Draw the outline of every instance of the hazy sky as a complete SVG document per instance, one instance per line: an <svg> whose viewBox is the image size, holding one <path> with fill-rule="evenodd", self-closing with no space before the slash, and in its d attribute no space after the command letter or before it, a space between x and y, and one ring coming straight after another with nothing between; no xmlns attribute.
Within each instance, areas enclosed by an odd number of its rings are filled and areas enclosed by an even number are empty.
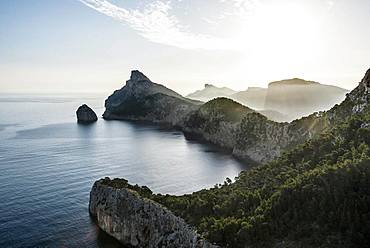
<svg viewBox="0 0 370 248"><path fill-rule="evenodd" d="M129 76L131 69L139 69L155 82L161 83L182 93L186 93L202 87L205 82L240 90L252 86L266 86L269 81L297 77L341 86L350 89L354 87L370 66L370 0L160 0L154 1L118 0L0 0L0 92L93 92L100 91L109 92L122 86Z"/></svg>

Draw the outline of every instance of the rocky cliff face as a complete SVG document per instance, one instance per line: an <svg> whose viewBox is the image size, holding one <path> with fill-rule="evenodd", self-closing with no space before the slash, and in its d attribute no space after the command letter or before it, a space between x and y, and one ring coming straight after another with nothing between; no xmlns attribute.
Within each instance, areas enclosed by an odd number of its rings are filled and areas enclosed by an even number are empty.
<svg viewBox="0 0 370 248"><path fill-rule="evenodd" d="M159 204L140 195L138 191L144 194L150 190L145 187L132 186L128 184L126 180L120 179L110 180L108 177L95 182L90 193L89 209L91 216L95 218L100 228L104 231L118 240L122 243L131 247L142 247L155 248L159 247L186 248L214 248L216 247L201 238L192 227L186 224L184 220L176 216L171 212Z"/></svg>
<svg viewBox="0 0 370 248"><path fill-rule="evenodd" d="M351 93L347 94L345 101L326 112L319 112L289 123L280 123L269 120L263 115L228 98L216 98L202 105L198 102L191 101L164 87L151 82L147 77L137 71L133 71L131 78L123 88L115 93L106 100L107 111L103 114L105 118L123 119L146 120L159 123L167 123L181 128L187 137L203 139L231 151L235 156L260 163L264 163L270 161L278 156L284 151L311 138L325 130L329 127L344 121L353 115L369 108L369 101L370 69L359 85ZM299 88L303 85L320 85L320 84L296 79L285 82L274 82L272 87L279 87L283 84L295 85Z"/></svg>
<svg viewBox="0 0 370 248"><path fill-rule="evenodd" d="M114 92L105 102L106 110L102 116L106 119L116 119L137 120L141 120L173 125L174 126L181 125L184 116L191 111L197 108L200 102L190 100L167 88L162 85L154 83L139 71L132 71L131 76L124 87Z"/></svg>
<svg viewBox="0 0 370 248"><path fill-rule="evenodd" d="M84 124L95 122L98 120L97 116L93 110L85 104L84 104L78 108L76 112L77 117L77 121L80 123L86 123Z"/></svg>
<svg viewBox="0 0 370 248"><path fill-rule="evenodd" d="M223 98L215 99L205 104L196 111L191 113L185 121L184 130L187 136L192 136L199 137L230 150L236 156L243 159L252 160L258 163L265 163L279 156L282 152L302 143L336 124L343 122L352 116L369 108L370 76L370 69L359 84L351 93L347 94L345 101L326 112L319 112L289 123L280 123L269 120L262 115L229 99ZM314 84L310 82L305 82L308 84Z"/></svg>

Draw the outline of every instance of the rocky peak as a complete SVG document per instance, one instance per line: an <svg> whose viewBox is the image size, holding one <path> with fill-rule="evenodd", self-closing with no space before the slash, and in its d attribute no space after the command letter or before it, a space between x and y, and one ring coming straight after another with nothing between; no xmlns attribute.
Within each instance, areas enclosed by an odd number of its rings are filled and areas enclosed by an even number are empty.
<svg viewBox="0 0 370 248"><path fill-rule="evenodd" d="M203 87L208 88L214 88L215 86L211 84L205 84L205 86Z"/></svg>
<svg viewBox="0 0 370 248"><path fill-rule="evenodd" d="M133 81L147 81L151 82L151 80L146 77L143 73L137 70L132 70L131 73L130 80Z"/></svg>
<svg viewBox="0 0 370 248"><path fill-rule="evenodd" d="M362 82L367 89L367 93L369 93L370 89L370 69L368 69L364 77L361 82Z"/></svg>

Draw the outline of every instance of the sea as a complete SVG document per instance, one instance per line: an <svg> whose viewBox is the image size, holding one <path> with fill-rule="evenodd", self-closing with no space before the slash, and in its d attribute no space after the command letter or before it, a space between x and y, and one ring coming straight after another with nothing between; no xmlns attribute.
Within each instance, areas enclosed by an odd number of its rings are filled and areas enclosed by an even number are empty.
<svg viewBox="0 0 370 248"><path fill-rule="evenodd" d="M95 180L106 177L127 179L132 184L146 185L155 193L182 195L186 194L224 182L226 177L233 179L243 170L247 169L248 165L242 163L216 147L193 140L187 140L180 131L171 130L145 123L122 121L107 121L100 118L96 123L89 125L77 125L75 112L80 105L87 103L100 117L104 110L105 94L0 94L0 247L122 247L119 243L100 230L91 218L88 211L89 193Z"/></svg>

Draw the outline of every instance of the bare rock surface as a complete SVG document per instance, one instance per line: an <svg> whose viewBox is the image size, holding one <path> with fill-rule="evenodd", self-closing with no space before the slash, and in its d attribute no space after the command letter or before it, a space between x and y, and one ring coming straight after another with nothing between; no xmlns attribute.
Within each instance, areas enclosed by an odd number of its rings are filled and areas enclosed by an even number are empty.
<svg viewBox="0 0 370 248"><path fill-rule="evenodd" d="M115 187L111 185L112 180L106 178L95 182L90 193L89 209L91 216L97 220L97 223L101 229L118 240L123 244L132 247L145 247L152 248L159 247L182 248L214 248L216 247L200 237L195 230L185 223L183 219L176 216L170 211L161 205L151 200L139 195L139 193L127 187Z"/></svg>
<svg viewBox="0 0 370 248"><path fill-rule="evenodd" d="M77 109L76 113L77 117L77 121L80 123L92 123L97 121L98 119L96 114L90 107L85 104L83 104Z"/></svg>

